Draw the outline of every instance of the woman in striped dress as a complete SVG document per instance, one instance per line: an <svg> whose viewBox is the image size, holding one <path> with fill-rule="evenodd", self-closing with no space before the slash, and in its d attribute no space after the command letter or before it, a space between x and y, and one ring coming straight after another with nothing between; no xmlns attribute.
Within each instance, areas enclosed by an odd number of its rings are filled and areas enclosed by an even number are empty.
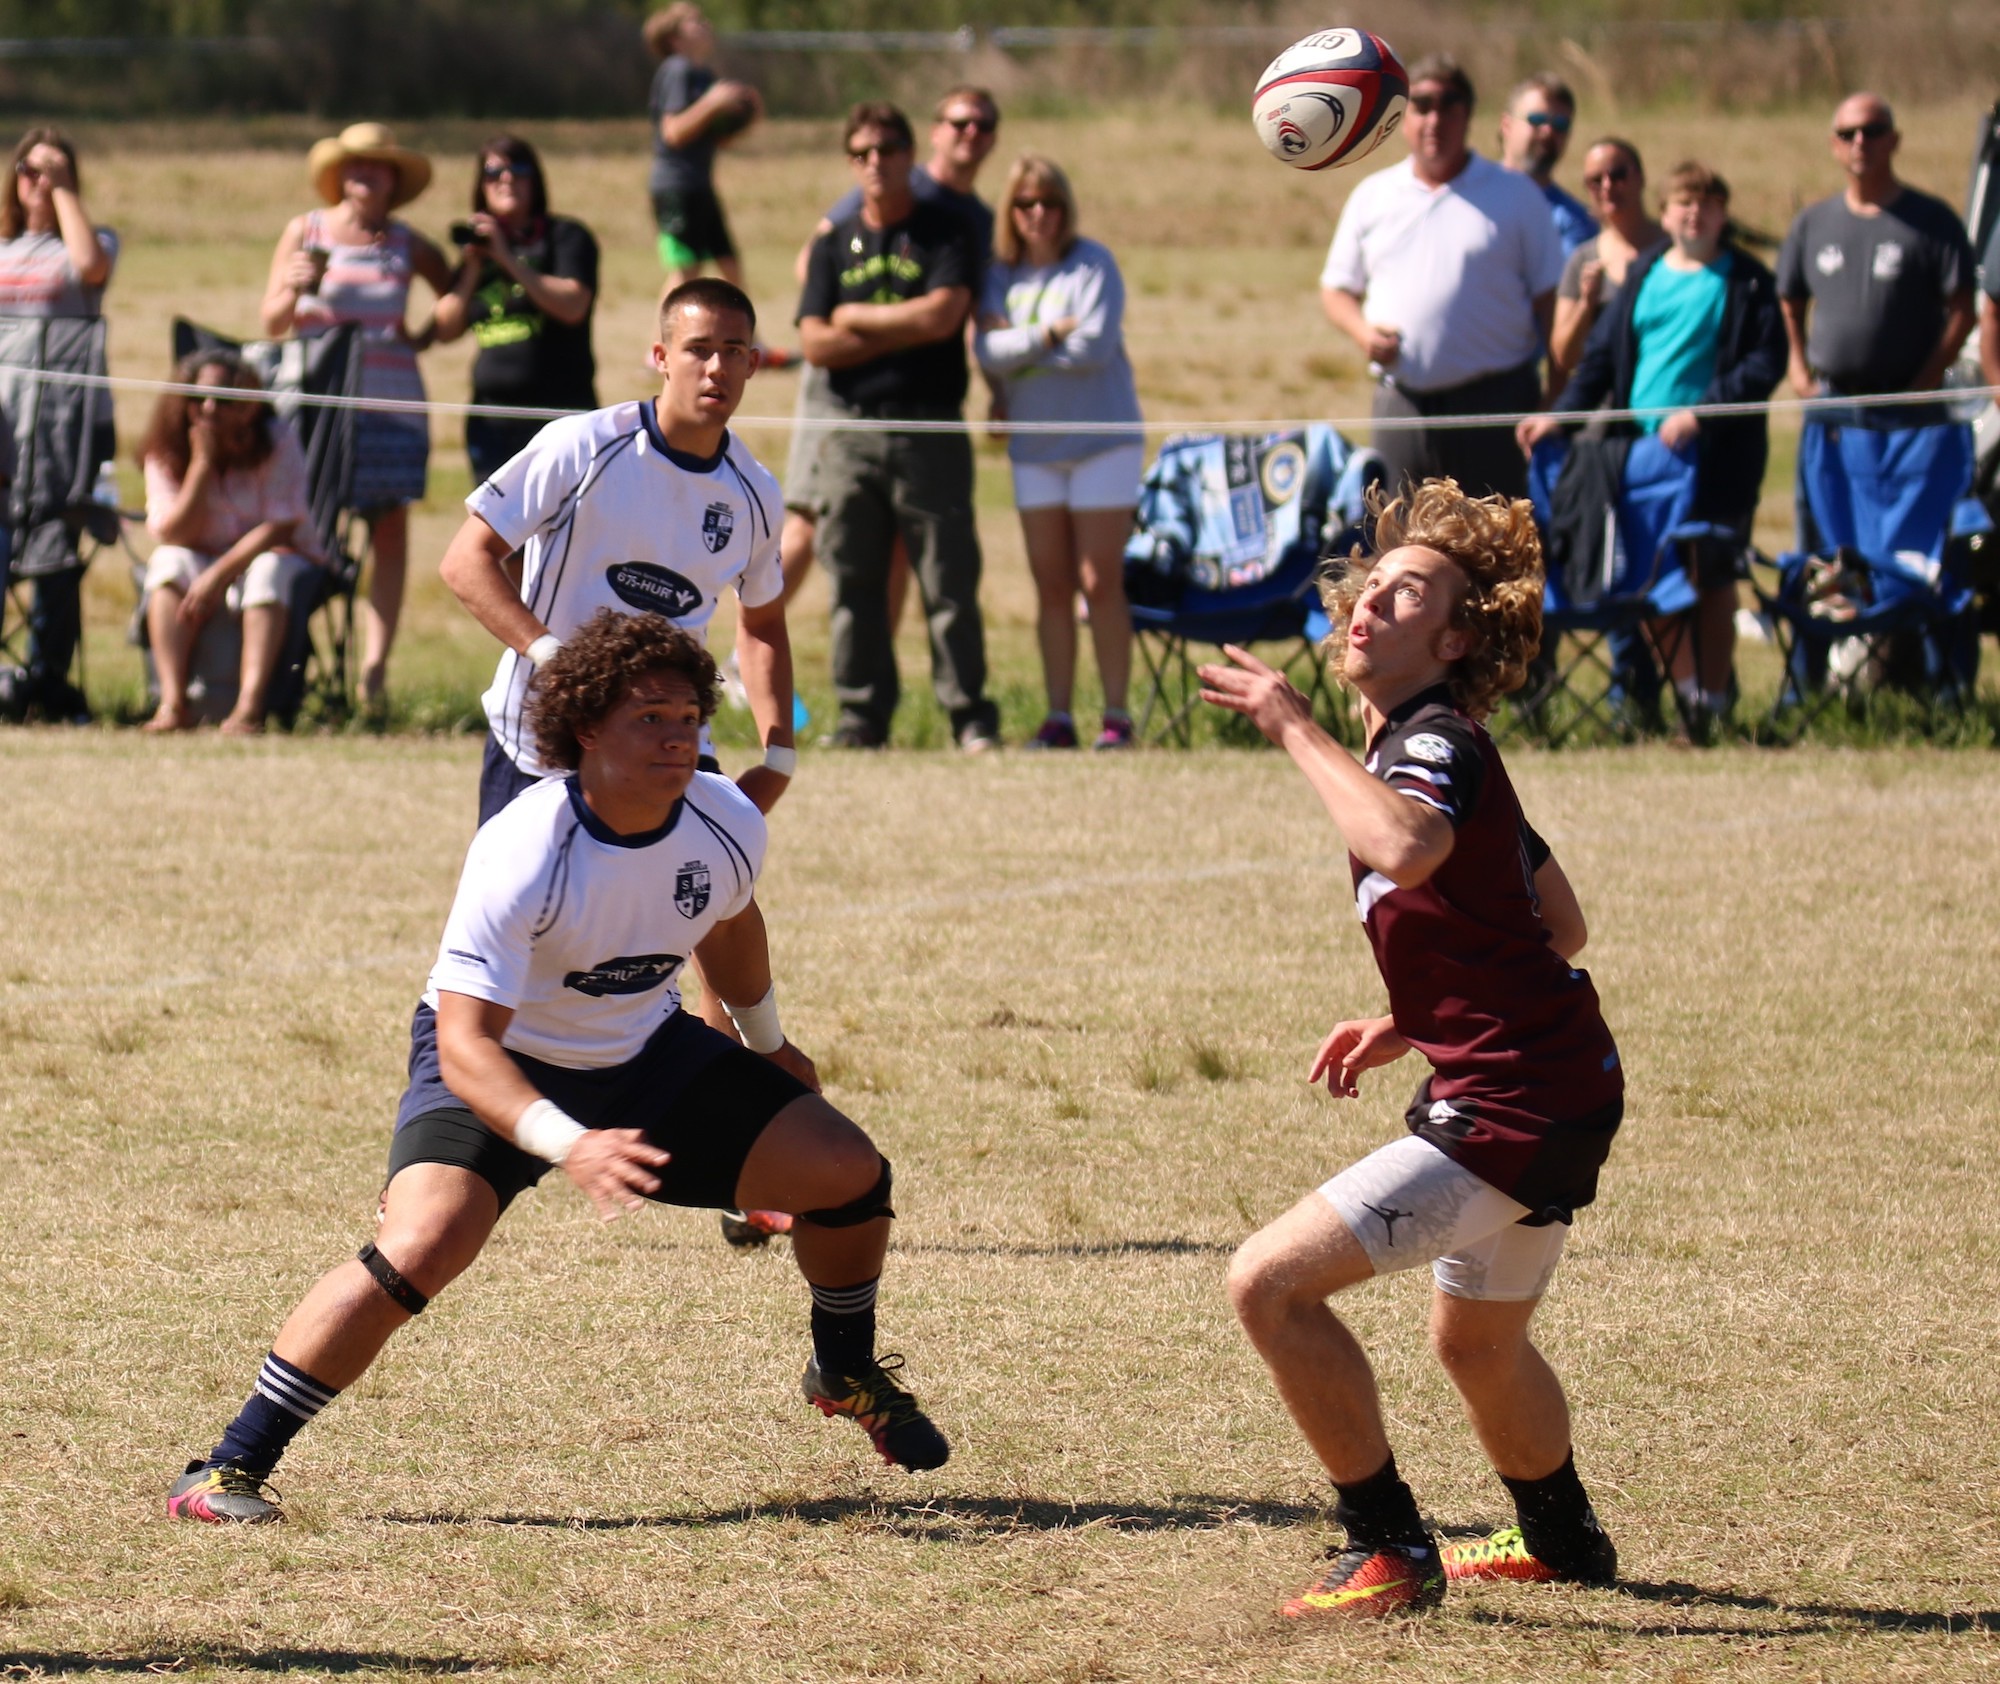
<svg viewBox="0 0 2000 1684"><path fill-rule="evenodd" d="M439 295L450 286L451 265L437 246L389 213L423 192L432 175L429 159L399 146L386 126L364 122L316 144L309 155L309 176L325 206L292 219L277 245L262 309L264 331L272 337L316 334L350 322L362 325L365 397L423 401L425 394L416 354L431 341L431 326L412 334L405 320L411 278L418 275ZM424 496L429 442L428 417L422 414L365 410L359 421L353 507L369 522L373 560L363 621L362 698L371 711L382 706L387 662L401 608L407 559L407 507Z"/></svg>

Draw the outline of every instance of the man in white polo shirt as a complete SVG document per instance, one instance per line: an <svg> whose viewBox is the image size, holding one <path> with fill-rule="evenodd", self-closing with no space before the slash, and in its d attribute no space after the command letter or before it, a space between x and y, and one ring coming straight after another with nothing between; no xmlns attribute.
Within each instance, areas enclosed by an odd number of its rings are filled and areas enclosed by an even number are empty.
<svg viewBox="0 0 2000 1684"><path fill-rule="evenodd" d="M1475 94L1467 73L1447 55L1431 55L1413 66L1403 131L1411 147L1407 161L1361 181L1344 207L1321 278L1322 301L1330 321L1359 345L1379 379L1373 414L1418 424L1377 430L1375 442L1399 482L1449 475L1470 495L1526 495L1525 464L1507 426L1460 428L1421 425L1427 417L1536 411L1544 400L1538 365L1548 338L1564 252L1547 203L1532 180L1470 151L1467 141Z"/></svg>

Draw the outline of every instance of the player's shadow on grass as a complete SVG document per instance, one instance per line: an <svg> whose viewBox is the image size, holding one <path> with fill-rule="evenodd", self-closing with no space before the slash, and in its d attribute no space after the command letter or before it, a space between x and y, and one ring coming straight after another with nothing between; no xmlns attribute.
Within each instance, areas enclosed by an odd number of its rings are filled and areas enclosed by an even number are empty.
<svg viewBox="0 0 2000 1684"><path fill-rule="evenodd" d="M628 1516L552 1515L527 1513L391 1512L380 1517L387 1525L477 1525L537 1527L586 1531L649 1528L704 1528L782 1519L834 1526L860 1519L911 1537L934 1538L955 1532L999 1536L1020 1532L1058 1532L1092 1528L1137 1533L1208 1529L1236 1522L1283 1527L1316 1524L1327 1512L1317 1505L1242 1501L1209 1494L1185 1494L1165 1504L1066 1503L1052 1500L967 1497L942 1498L924 1503L897 1503L858 1496L762 1502L708 1510Z"/></svg>
<svg viewBox="0 0 2000 1684"><path fill-rule="evenodd" d="M1561 1620L1476 1608L1470 1617L1478 1623L1572 1629L1580 1626L1630 1636L1679 1638L1698 1637L1766 1639L1777 1636L1888 1633L2000 1634L2000 1610L1953 1612L1949 1613L1790 1600L1773 1596L1712 1589L1681 1581L1620 1580L1612 1593L1645 1603L1667 1604L1686 1611L1687 1618L1629 1626L1610 1619ZM1776 1615L1779 1619L1762 1624L1711 1621L1703 1617L1707 1609Z"/></svg>
<svg viewBox="0 0 2000 1684"><path fill-rule="evenodd" d="M494 1671L502 1663L458 1655L431 1655L390 1652L290 1648L254 1649L203 1643L182 1650L151 1654L97 1656L80 1652L17 1652L0 1650L0 1676L88 1676L104 1674L170 1675L191 1667L239 1670L256 1673L312 1673L342 1675L376 1672L396 1674L463 1674Z"/></svg>

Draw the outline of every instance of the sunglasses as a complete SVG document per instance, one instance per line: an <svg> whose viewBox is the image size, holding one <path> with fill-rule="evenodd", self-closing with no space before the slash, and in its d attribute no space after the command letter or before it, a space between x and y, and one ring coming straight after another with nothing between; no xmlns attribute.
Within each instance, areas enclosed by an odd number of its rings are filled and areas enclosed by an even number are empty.
<svg viewBox="0 0 2000 1684"><path fill-rule="evenodd" d="M1558 113L1543 112L1528 113L1523 120L1534 129L1549 128L1558 134L1567 134L1571 129L1574 120L1571 116Z"/></svg>
<svg viewBox="0 0 2000 1684"><path fill-rule="evenodd" d="M1441 95L1422 94L1409 96L1408 104L1410 111L1418 115L1427 115L1464 106L1466 102L1464 96L1455 92Z"/></svg>
<svg viewBox="0 0 2000 1684"><path fill-rule="evenodd" d="M907 143L897 141L866 146L849 148L846 153L850 160L857 163L888 158L909 150Z"/></svg>
<svg viewBox="0 0 2000 1684"><path fill-rule="evenodd" d="M1631 179L1632 171L1628 166L1619 165L1597 174L1586 174L1583 178L1583 184L1590 190L1600 189L1609 185L1625 183Z"/></svg>
<svg viewBox="0 0 2000 1684"><path fill-rule="evenodd" d="M1038 209L1060 211L1064 209L1063 201L1053 197L1023 197L1012 200L1012 209L1018 212L1028 212Z"/></svg>
<svg viewBox="0 0 2000 1684"><path fill-rule="evenodd" d="M510 160L484 164L481 169L482 178L490 183L509 177L520 179L532 178L535 173L533 166L525 161Z"/></svg>
<svg viewBox="0 0 2000 1684"><path fill-rule="evenodd" d="M1836 138L1842 142L1850 144L1858 138L1870 141L1878 140L1893 132L1893 124L1884 120L1872 120L1862 124L1835 128L1833 132Z"/></svg>
<svg viewBox="0 0 2000 1684"><path fill-rule="evenodd" d="M958 132L975 131L982 134L991 134L997 130L997 118L982 117L943 117L939 119L942 124Z"/></svg>
<svg viewBox="0 0 2000 1684"><path fill-rule="evenodd" d="M47 179L51 172L23 158L14 164L15 174L24 180Z"/></svg>

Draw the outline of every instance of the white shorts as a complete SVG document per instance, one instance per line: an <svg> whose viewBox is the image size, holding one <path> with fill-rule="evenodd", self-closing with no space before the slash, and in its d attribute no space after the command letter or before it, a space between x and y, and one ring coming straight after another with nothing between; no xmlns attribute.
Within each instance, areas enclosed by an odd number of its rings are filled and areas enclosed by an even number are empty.
<svg viewBox="0 0 2000 1684"><path fill-rule="evenodd" d="M1412 1134L1381 1148L1326 1182L1318 1189L1368 1253L1378 1275L1431 1263L1437 1288L1465 1299L1518 1302L1541 1298L1549 1286L1569 1232L1567 1223L1520 1226L1530 1209L1489 1185L1425 1140Z"/></svg>
<svg viewBox="0 0 2000 1684"><path fill-rule="evenodd" d="M1144 467L1144 444L1121 445L1068 461L1012 464L1016 509L1066 508L1075 511L1123 510L1135 508Z"/></svg>
<svg viewBox="0 0 2000 1684"><path fill-rule="evenodd" d="M315 565L294 550L278 549L259 553L229 589L226 600L229 612L240 615L245 609L282 604L288 599L295 579ZM160 545L153 552L147 563L143 588L146 596L163 587L171 587L185 594L215 558L181 546Z"/></svg>

